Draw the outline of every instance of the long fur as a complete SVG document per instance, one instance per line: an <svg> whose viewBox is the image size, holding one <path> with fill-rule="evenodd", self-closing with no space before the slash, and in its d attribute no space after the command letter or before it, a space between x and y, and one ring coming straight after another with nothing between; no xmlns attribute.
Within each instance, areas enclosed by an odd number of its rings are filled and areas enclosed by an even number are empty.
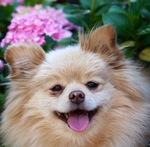
<svg viewBox="0 0 150 147"><path fill-rule="evenodd" d="M131 62L125 59L122 52L117 48L116 41L116 35L114 29L108 25L99 28L87 35L79 34L79 45L71 46L65 48L61 50L52 51L47 54L43 52L42 48L34 44L19 44L10 46L6 51L5 57L11 68L10 80L11 80L4 111L2 115L2 124L1 128L4 139L4 144L14 147L97 147L146 147L147 144L150 138L150 85L140 72L140 69ZM99 108L97 113L93 116L87 129L82 132L76 132L70 129L67 124L58 118L54 113L54 111L69 112L67 111L75 109L74 106L69 103L68 96L70 92L78 89L82 90L86 94L85 103L85 108L90 110L96 107ZM100 81L101 87L95 91L91 91L86 88L85 84L92 79ZM64 89L62 93L57 95L51 94L51 87L58 84L63 85Z"/></svg>

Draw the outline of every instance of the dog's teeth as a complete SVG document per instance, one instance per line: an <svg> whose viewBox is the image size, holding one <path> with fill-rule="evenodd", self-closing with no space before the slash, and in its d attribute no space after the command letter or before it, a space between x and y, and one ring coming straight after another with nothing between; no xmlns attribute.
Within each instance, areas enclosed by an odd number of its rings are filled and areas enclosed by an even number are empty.
<svg viewBox="0 0 150 147"><path fill-rule="evenodd" d="M58 116L62 115L58 112L56 112Z"/></svg>
<svg viewBox="0 0 150 147"><path fill-rule="evenodd" d="M68 118L68 114L64 113L66 114L64 114L66 118Z"/></svg>

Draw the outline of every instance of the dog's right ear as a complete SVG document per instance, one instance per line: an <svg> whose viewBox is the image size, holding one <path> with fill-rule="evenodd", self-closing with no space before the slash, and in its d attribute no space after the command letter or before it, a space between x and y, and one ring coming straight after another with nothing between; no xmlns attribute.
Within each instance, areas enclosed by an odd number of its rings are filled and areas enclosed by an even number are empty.
<svg viewBox="0 0 150 147"><path fill-rule="evenodd" d="M38 45L33 43L28 44L26 43L22 44L19 44L11 45L6 49L5 56L6 61L8 62L11 68L11 73L10 78L13 79L25 79L30 76L28 75L34 72L31 71L33 71L42 63L45 58L45 53L43 49Z"/></svg>

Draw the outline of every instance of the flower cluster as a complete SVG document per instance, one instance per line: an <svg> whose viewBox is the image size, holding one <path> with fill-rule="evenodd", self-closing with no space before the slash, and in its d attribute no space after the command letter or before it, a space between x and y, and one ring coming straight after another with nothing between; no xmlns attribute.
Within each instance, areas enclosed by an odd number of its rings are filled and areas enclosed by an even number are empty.
<svg viewBox="0 0 150 147"><path fill-rule="evenodd" d="M45 42L45 35L50 36L53 40L58 41L71 36L72 34L69 30L75 27L74 26L73 24L72 24L66 19L62 10L57 10L49 6L45 8L41 5L36 5L33 7L27 6L29 7L22 6L18 6L16 9L16 13L13 14L13 18L11 21L11 23L8 28L9 31L7 33L4 39L1 41L0 46L3 47L7 45L7 44L11 44L19 42L23 42L30 41L36 42L40 45L44 44Z"/></svg>
<svg viewBox="0 0 150 147"><path fill-rule="evenodd" d="M0 0L0 6L3 5L1 6L5 6L9 4L10 5L11 5L16 1L14 0ZM23 3L24 0L15 0L19 3Z"/></svg>

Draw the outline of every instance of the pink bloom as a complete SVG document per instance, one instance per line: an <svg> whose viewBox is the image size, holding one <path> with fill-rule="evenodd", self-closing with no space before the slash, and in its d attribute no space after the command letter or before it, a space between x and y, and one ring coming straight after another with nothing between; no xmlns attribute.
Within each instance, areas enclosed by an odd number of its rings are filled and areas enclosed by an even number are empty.
<svg viewBox="0 0 150 147"><path fill-rule="evenodd" d="M1 71L4 67L4 64L2 60L0 60L0 69Z"/></svg>
<svg viewBox="0 0 150 147"><path fill-rule="evenodd" d="M7 44L11 44L19 42L24 42L22 41L30 40L34 42L36 42L41 45L44 44L45 44L45 37L46 35L51 37L53 40L58 41L68 37L71 37L72 33L69 30L76 27L68 21L65 17L63 12L61 10L57 10L53 8L49 7L43 8L43 6L41 5L36 5L33 7L27 6L29 7L20 6L16 8L16 13L13 14L13 18L11 21L11 23L8 28L9 30L6 35L4 39L1 41L0 46L3 47L7 45Z"/></svg>
<svg viewBox="0 0 150 147"><path fill-rule="evenodd" d="M10 5L11 5L16 1L14 0L0 0L0 6L3 5L1 6L5 6L9 4ZM22 4L24 0L16 0L17 2L21 4L21 2Z"/></svg>
<svg viewBox="0 0 150 147"><path fill-rule="evenodd" d="M24 0L17 0L18 3L22 4Z"/></svg>
<svg viewBox="0 0 150 147"><path fill-rule="evenodd" d="M13 4L13 0L0 0L0 5L5 6L8 4L12 5Z"/></svg>

